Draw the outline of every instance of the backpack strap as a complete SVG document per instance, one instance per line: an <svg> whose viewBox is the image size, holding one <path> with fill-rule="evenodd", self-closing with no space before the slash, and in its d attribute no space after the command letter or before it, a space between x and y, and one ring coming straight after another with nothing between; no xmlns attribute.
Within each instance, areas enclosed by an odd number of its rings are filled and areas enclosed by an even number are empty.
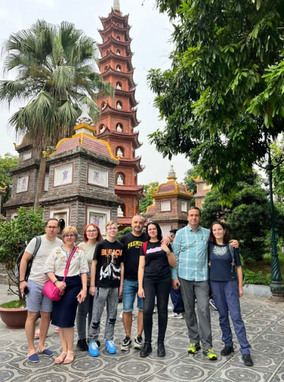
<svg viewBox="0 0 284 382"><path fill-rule="evenodd" d="M146 254L146 253L148 241L145 241L143 244L143 250L145 256Z"/></svg>
<svg viewBox="0 0 284 382"><path fill-rule="evenodd" d="M40 247L41 243L41 238L40 236L36 236L36 242L33 254L32 255L32 260L33 260L37 253Z"/></svg>

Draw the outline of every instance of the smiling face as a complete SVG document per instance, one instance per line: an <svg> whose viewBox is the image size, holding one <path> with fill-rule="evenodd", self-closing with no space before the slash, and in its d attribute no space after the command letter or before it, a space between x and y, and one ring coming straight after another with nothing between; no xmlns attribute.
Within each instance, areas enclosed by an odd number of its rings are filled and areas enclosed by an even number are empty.
<svg viewBox="0 0 284 382"><path fill-rule="evenodd" d="M155 239L153 240L157 239L157 233L158 235L157 228L154 224L149 224L147 228L147 232L150 238L150 240L153 239Z"/></svg>
<svg viewBox="0 0 284 382"><path fill-rule="evenodd" d="M215 238L217 243L222 243L224 241L225 229L219 224L217 223L212 226L212 233Z"/></svg>
<svg viewBox="0 0 284 382"><path fill-rule="evenodd" d="M115 241L117 237L118 232L118 228L116 224L109 224L111 225L107 225L106 229L107 239L110 241Z"/></svg>
<svg viewBox="0 0 284 382"><path fill-rule="evenodd" d="M86 236L88 240L96 240L98 237L98 230L95 226L91 225L89 225L86 230Z"/></svg>
<svg viewBox="0 0 284 382"><path fill-rule="evenodd" d="M140 236L142 233L144 225L144 218L140 216L134 216L132 219L131 228L132 226L132 234L136 236Z"/></svg>

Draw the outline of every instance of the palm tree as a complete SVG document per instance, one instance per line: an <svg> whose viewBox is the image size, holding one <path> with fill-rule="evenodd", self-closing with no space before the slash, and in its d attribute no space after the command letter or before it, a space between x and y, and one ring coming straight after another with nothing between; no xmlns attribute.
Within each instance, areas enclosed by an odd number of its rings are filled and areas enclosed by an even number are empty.
<svg viewBox="0 0 284 382"><path fill-rule="evenodd" d="M6 71L17 70L16 80L6 80L0 81L0 99L10 102L14 100L23 100L28 102L10 117L9 122L15 129L17 133L27 133L31 141L36 148L40 165L37 190L38 194L35 198L35 208L38 207L40 194L43 188L46 165L42 152L49 146L54 146L61 138L70 136L76 120L81 113L80 105L87 104L90 110L90 116L95 120L99 111L94 99L99 92L113 95L113 90L110 84L103 81L101 75L94 70L96 46L94 40L84 34L81 30L77 30L74 25L64 21L58 26L39 20L29 29L18 32L10 36L4 47L6 54L4 65Z"/></svg>

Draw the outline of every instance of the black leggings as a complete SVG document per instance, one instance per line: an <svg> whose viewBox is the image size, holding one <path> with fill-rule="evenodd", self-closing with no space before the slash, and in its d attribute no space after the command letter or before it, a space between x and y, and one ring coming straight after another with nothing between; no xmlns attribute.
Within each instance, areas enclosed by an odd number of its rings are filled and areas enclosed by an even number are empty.
<svg viewBox="0 0 284 382"><path fill-rule="evenodd" d="M167 326L168 316L168 302L171 285L171 277L164 279L155 281L155 280L144 278L144 282L143 285L144 289L145 297L143 305L143 321L145 338L145 342L151 343L152 334L153 318L153 313L155 302L155 296L157 296L158 320L158 341L163 342Z"/></svg>

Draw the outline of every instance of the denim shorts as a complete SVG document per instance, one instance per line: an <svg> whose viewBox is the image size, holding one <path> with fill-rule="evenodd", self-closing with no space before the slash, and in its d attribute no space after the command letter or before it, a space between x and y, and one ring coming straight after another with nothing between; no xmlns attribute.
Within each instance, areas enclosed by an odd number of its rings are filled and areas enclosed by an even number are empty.
<svg viewBox="0 0 284 382"><path fill-rule="evenodd" d="M137 296L137 308L142 311L143 309L143 299L142 299L138 297L137 293L138 289L138 281L128 280L124 279L123 290L123 311L126 312L131 312L133 311L134 301L137 294Z"/></svg>
<svg viewBox="0 0 284 382"><path fill-rule="evenodd" d="M30 280L28 280L28 284L29 292L26 297L26 306L28 311L33 312L52 312L53 305L53 301L51 300L46 296L42 293L43 286L36 283Z"/></svg>

